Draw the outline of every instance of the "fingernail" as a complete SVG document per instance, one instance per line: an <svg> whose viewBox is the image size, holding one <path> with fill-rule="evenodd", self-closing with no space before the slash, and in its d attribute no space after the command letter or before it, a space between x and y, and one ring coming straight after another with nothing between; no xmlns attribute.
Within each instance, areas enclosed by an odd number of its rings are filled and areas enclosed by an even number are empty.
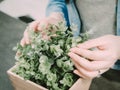
<svg viewBox="0 0 120 90"><path fill-rule="evenodd" d="M19 44L23 47L24 47L24 44L22 43Z"/></svg>
<svg viewBox="0 0 120 90"><path fill-rule="evenodd" d="M74 48L71 48L70 51L74 51Z"/></svg>
<svg viewBox="0 0 120 90"><path fill-rule="evenodd" d="M68 54L70 57L70 52Z"/></svg>
<svg viewBox="0 0 120 90"><path fill-rule="evenodd" d="M69 51L68 56L71 56L73 54L70 52Z"/></svg>
<svg viewBox="0 0 120 90"><path fill-rule="evenodd" d="M70 51L72 52L77 51L75 50L79 48L75 47L73 48L71 48Z"/></svg>
<svg viewBox="0 0 120 90"><path fill-rule="evenodd" d="M30 44L30 42L28 38L26 41L26 44Z"/></svg>
<svg viewBox="0 0 120 90"><path fill-rule="evenodd" d="M73 73L77 75L78 75L77 70L74 70Z"/></svg>
<svg viewBox="0 0 120 90"><path fill-rule="evenodd" d="M75 70L72 72L75 73L77 71Z"/></svg>
<svg viewBox="0 0 120 90"><path fill-rule="evenodd" d="M24 44L23 39L20 41L20 44L23 48L24 46Z"/></svg>

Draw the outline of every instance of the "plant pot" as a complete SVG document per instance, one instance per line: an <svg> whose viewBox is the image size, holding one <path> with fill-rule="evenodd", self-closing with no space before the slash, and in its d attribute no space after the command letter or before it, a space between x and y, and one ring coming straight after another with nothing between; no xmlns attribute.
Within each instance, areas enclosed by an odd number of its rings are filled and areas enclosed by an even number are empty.
<svg viewBox="0 0 120 90"><path fill-rule="evenodd" d="M11 79L12 84L15 89L16 90L48 90L48 89L31 81L29 80L25 80L21 77L18 75L17 75L11 71L17 66L14 66L8 70L7 73L9 76L10 81ZM73 84L73 86L68 90L89 90L90 85L92 80L87 80L80 78Z"/></svg>

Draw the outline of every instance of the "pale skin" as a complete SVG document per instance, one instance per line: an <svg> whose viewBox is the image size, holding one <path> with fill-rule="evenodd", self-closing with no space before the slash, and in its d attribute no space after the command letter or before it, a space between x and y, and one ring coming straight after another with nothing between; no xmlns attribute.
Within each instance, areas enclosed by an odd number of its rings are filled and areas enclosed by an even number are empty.
<svg viewBox="0 0 120 90"><path fill-rule="evenodd" d="M98 76L99 73L98 72L100 69L100 74L104 73L105 72L111 68L118 59L120 59L120 36L110 35L107 35L94 39L89 40L81 44L80 44L73 48L71 48L69 53L68 54L70 57L72 61L75 65L76 66L76 70L74 70L74 73L78 75L83 78L87 79L91 79ZM29 26L31 28L35 31L39 31L43 30L43 25L45 29L46 28L50 25L48 24L55 24L60 21L63 20L62 15L57 13L54 13L50 15L50 16L43 19L32 22ZM23 46L27 44L30 44L29 36L28 35L27 30L25 30L24 33L23 37L20 43L21 43L22 47ZM43 38L45 38L46 40L47 36L45 34ZM94 50L89 50L92 48L98 48Z"/></svg>
<svg viewBox="0 0 120 90"><path fill-rule="evenodd" d="M48 17L46 17L42 19L34 21L33 22L29 24L29 28L33 29L35 31L40 31L40 33L43 29L47 28L50 24L55 24L61 21L63 21L63 18L61 14L59 13L53 13ZM21 40L20 44L23 46L27 44L30 44L29 36L27 32L27 30L25 30L24 33L23 38ZM46 36L46 35L45 33L43 36L44 39L48 39L50 37Z"/></svg>
<svg viewBox="0 0 120 90"><path fill-rule="evenodd" d="M77 47L71 48L69 53L68 54L71 58L76 67L76 70L74 70L74 73L84 78L93 78L98 76L98 70L102 71L101 72L101 74L105 72L111 68L118 59L120 59L120 36L108 35L104 35L106 36L102 36L102 37L90 40L87 41L83 43L78 45ZM97 51L96 49L94 50L88 50L92 48L97 48ZM84 57L86 58L83 58Z"/></svg>

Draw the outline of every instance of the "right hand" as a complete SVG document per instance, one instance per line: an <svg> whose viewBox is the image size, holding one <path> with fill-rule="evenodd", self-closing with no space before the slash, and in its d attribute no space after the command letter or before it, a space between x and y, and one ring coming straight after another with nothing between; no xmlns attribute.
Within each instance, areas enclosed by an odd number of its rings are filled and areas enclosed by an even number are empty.
<svg viewBox="0 0 120 90"><path fill-rule="evenodd" d="M63 21L63 18L61 14L59 13L54 13L56 12L52 13L49 17L46 17L40 20L33 21L33 22L29 24L29 28L31 28L31 30L37 31L41 31L40 32L45 29L51 24L56 24L61 21ZM30 41L29 36L27 30L27 28L24 32L23 37L20 42L21 45L23 46L27 44L30 44ZM44 34L43 37L44 39L48 39L49 37L48 36Z"/></svg>
<svg viewBox="0 0 120 90"><path fill-rule="evenodd" d="M111 35L107 35L94 39L89 40L85 42L81 43L75 47L74 47L70 49L70 53L67 54L71 57L71 59L75 65L76 67L75 71L73 72L76 74L86 79L90 79L94 78L107 71L112 67L113 67L113 66L118 59L120 59L120 36ZM93 50L90 49L95 49Z"/></svg>

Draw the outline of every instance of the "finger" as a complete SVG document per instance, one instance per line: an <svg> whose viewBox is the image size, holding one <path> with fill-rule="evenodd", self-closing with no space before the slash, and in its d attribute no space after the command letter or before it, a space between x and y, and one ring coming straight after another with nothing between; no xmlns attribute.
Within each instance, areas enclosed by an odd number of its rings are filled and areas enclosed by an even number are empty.
<svg viewBox="0 0 120 90"><path fill-rule="evenodd" d="M101 75L102 74L108 70L110 70L108 68L106 69L107 68L95 71L89 71L81 67L79 67L81 66L76 63L74 63L76 68L78 69L76 71L78 75L80 74L83 78L90 79L94 78Z"/></svg>
<svg viewBox="0 0 120 90"><path fill-rule="evenodd" d="M72 61L77 63L81 66L87 70L94 71L92 70L97 70L105 68L108 68L114 63L109 61L110 60L103 61L105 60L97 61L90 61L84 58L77 55L77 54L71 52L67 54L71 57Z"/></svg>
<svg viewBox="0 0 120 90"><path fill-rule="evenodd" d="M26 44L30 44L29 36L27 30L25 30L24 35L24 40Z"/></svg>
<svg viewBox="0 0 120 90"><path fill-rule="evenodd" d="M29 28L35 31L37 31L37 28L40 22L41 21L35 20L37 21L33 21L33 22L29 24Z"/></svg>
<svg viewBox="0 0 120 90"><path fill-rule="evenodd" d="M94 51L86 49L85 49L74 47L75 48L71 48L70 51L77 54L90 60L102 60L103 55L104 57L103 53L100 53L103 51L98 50L94 50Z"/></svg>
<svg viewBox="0 0 120 90"><path fill-rule="evenodd" d="M93 75L90 73L89 72L87 73L92 75L87 75L87 74L83 75L83 73L78 70L75 70L74 73L81 77L85 79L92 79L96 77L100 77L101 75L102 74L109 70L110 69L103 69L105 70L100 70L101 74L100 75L99 71L93 71L97 74Z"/></svg>
<svg viewBox="0 0 120 90"><path fill-rule="evenodd" d="M90 61L89 61L86 59L75 54L71 52L69 53L68 54L74 63L75 62L76 62L81 66L87 69L88 69L91 64Z"/></svg>
<svg viewBox="0 0 120 90"><path fill-rule="evenodd" d="M85 75L79 71L80 65L78 67L78 63L77 63L73 61L74 64L76 68L73 72L79 76L86 79L87 78L89 78L85 76L87 75Z"/></svg>
<svg viewBox="0 0 120 90"><path fill-rule="evenodd" d="M49 24L47 18L43 18L45 19L40 20L40 22L37 28L39 31L43 31L42 30L47 28Z"/></svg>
<svg viewBox="0 0 120 90"><path fill-rule="evenodd" d="M80 77L84 78L88 78L86 77L76 69L76 70L73 71L74 73Z"/></svg>
<svg viewBox="0 0 120 90"><path fill-rule="evenodd" d="M25 41L23 37L20 42L20 45L24 47L25 45Z"/></svg>
<svg viewBox="0 0 120 90"><path fill-rule="evenodd" d="M78 72L82 74L80 75L83 75L83 78L87 79L91 79L97 76L98 74L98 72L96 71L88 71L85 69L81 67L79 67L81 66L76 63L74 63L76 68L77 68Z"/></svg>
<svg viewBox="0 0 120 90"><path fill-rule="evenodd" d="M83 48L88 49L97 47L103 45L105 42L105 40L103 40L103 37L100 37L100 38L89 40L85 42L78 45L79 48Z"/></svg>

